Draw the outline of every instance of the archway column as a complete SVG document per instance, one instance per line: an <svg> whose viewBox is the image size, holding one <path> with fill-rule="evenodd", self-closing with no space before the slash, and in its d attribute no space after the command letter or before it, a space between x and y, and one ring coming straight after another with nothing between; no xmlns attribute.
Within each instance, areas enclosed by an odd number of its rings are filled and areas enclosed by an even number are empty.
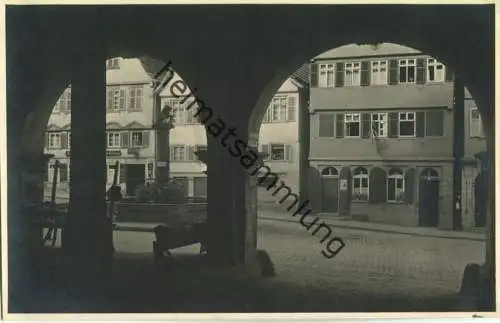
<svg viewBox="0 0 500 323"><path fill-rule="evenodd" d="M82 47L87 51L83 53L75 64L72 80L71 148L70 191L70 199L69 212L63 239L63 247L73 274L78 274L78 280L85 282L85 277L92 280L106 268L112 258L112 232L111 221L107 216L105 182L106 184L106 79L105 56L99 45Z"/></svg>
<svg viewBox="0 0 500 323"><path fill-rule="evenodd" d="M256 247L257 213L257 189L255 183L240 162L240 157L232 156L229 149L235 150L233 144L225 146L215 139L208 137L208 163L207 167L208 175L208 223L210 232L209 243L209 254L219 264L234 266L247 265L254 259Z"/></svg>

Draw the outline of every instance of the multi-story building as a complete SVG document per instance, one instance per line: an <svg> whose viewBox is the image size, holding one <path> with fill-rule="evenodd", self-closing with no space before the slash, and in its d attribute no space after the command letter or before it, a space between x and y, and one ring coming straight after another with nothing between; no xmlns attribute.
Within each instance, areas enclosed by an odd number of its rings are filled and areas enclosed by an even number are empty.
<svg viewBox="0 0 500 323"><path fill-rule="evenodd" d="M154 155L155 139L153 127L153 120L152 79L139 59L114 58L107 61L106 66L107 87L106 91L107 99L107 163L108 177L107 182L108 188L112 183L115 163L119 162L117 178L125 195L133 195L137 185L154 176ZM69 197L69 177L71 146L71 85L62 94L54 107L47 126L45 152L54 155L50 162L46 180L47 181L45 195L51 190L46 189L52 185L53 165L57 159L60 163L57 181L58 185L57 194L61 197Z"/></svg>
<svg viewBox="0 0 500 323"><path fill-rule="evenodd" d="M311 62L310 116L311 126L310 156L310 198L315 211L348 215L356 219L407 225L436 226L443 229L453 229L453 180L454 78L450 70L438 60L413 49L392 44L381 44L377 46L361 45L348 45L323 53ZM465 111L465 155L463 159L462 223L465 228L481 225L474 215L474 203L473 184L479 172L474 155L486 149L479 113L470 95L466 90Z"/></svg>
<svg viewBox="0 0 500 323"><path fill-rule="evenodd" d="M276 94L269 103L269 107L264 117L259 136L259 149L267 154L266 163L293 191L298 192L299 188L300 151L299 142L299 121L302 117L300 111L308 111L304 108L307 103L308 93L307 78L308 66L303 66L282 84ZM204 127L195 116L195 109L186 109L193 101L187 101L181 104L182 98L173 97L167 86L161 93L162 101L172 107L175 120L175 127L170 134L170 168L171 176L179 182L184 183L188 194L192 196L206 196L206 166L198 161L195 152L207 148L206 132ZM278 199L265 189L264 184L259 190L258 196L259 202L277 204ZM171 84L180 78L177 74L168 82Z"/></svg>
<svg viewBox="0 0 500 323"><path fill-rule="evenodd" d="M121 186L123 195L133 196L138 185L155 179L158 150L157 143L157 131L154 126L155 122L155 98L159 74L166 63L148 58L114 58L107 61L107 162L108 172L107 187L112 184L115 169L114 165L118 161L117 181ZM268 162L274 172L281 175L288 185L298 192L299 172L299 146L298 125L300 117L300 107L307 103L307 66L304 66L285 81L271 102L260 133L261 148L269 154ZM196 109L185 109L192 101L181 104L179 99L172 96L167 85L159 93L162 107L165 103L172 107L175 127L170 133L170 177L183 185L187 196L207 197L206 166L194 155L197 150L206 148L207 142L205 128L195 116ZM49 195L54 171L53 165L57 159L60 163L57 180L57 196L62 197L69 197L70 140L71 132L71 85L63 93L54 107L47 126L45 152L54 155L50 162L46 180L45 196ZM261 195L261 200L276 201L274 197L264 189ZM180 76L175 73L169 84L179 80Z"/></svg>

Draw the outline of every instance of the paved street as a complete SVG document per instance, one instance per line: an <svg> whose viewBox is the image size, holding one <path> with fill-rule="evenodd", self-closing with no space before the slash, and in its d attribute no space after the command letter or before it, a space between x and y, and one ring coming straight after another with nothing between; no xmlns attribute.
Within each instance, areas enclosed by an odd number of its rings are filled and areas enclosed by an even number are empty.
<svg viewBox="0 0 500 323"><path fill-rule="evenodd" d="M273 288L266 288L266 299L280 302L270 305L274 310L295 308L311 311L338 310L344 311L364 309L369 310L418 310L431 310L428 303L439 302L439 297L445 297L456 293L459 287L463 270L466 264L472 262L482 263L484 258L484 242L466 240L416 236L336 228L333 233L345 241L346 246L334 259L325 259L321 253L322 247L318 237L314 237L297 223L267 220L259 220L258 246L269 253L275 265L277 276L267 281ZM140 232L116 231L115 238L117 251L129 253L151 253L153 233ZM197 253L198 245L175 250L175 254ZM418 305L415 299L437 300ZM378 304L372 301L387 299L386 303ZM396 301L407 302L401 306L395 305ZM439 308L439 303L431 305Z"/></svg>

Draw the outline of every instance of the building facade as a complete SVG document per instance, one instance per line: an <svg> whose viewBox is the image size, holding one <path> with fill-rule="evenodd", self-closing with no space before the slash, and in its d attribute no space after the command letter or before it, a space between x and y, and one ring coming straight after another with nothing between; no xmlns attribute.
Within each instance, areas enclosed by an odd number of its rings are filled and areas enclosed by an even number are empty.
<svg viewBox="0 0 500 323"><path fill-rule="evenodd" d="M310 153L310 199L315 211L343 215L355 219L414 226L436 226L442 229L453 229L453 146L454 94L453 73L435 59L410 48L391 44L381 44L376 46L362 45L347 45L324 53L315 58L311 64L310 115L311 126ZM462 221L463 227L470 228L479 225L475 219L474 194L474 182L479 172L474 155L486 149L486 145L479 114L471 97L466 90L465 107L465 154L463 160Z"/></svg>
<svg viewBox="0 0 500 323"><path fill-rule="evenodd" d="M156 91L164 62L148 58L114 58L107 61L107 166L108 171L107 188L112 185L115 174L124 196L134 196L138 186L150 181L154 181L158 158L157 131L155 127L155 96L159 96L161 106L170 105L174 118L174 127L170 132L169 158L170 162L170 176L183 186L186 196L206 198L207 190L206 165L197 159L195 151L206 149L207 141L205 128L195 115L196 108L186 109L192 101L181 102L181 98L172 96L168 85L182 79L175 73L157 94ZM266 160L274 171L296 192L299 188L299 173L300 155L298 128L301 108L307 101L307 75L303 73L309 68L305 65L299 73L286 80L270 103L260 134L260 149L270 155ZM47 126L45 140L45 153L52 154L45 180L45 193L46 198L51 194L55 161L59 162L56 181L58 198L69 198L71 139L71 85L62 94L54 107ZM259 188L259 200L274 204L277 199L264 189ZM308 115L304 107L302 115ZM114 168L118 161L118 169Z"/></svg>

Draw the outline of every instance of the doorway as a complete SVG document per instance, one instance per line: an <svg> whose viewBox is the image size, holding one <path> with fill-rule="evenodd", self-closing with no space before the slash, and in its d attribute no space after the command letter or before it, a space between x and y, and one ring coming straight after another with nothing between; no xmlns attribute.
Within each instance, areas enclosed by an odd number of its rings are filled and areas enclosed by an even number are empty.
<svg viewBox="0 0 500 323"><path fill-rule="evenodd" d="M475 215L474 220L474 227L484 227L486 224L487 200L487 185L486 181L487 177L485 173L480 173L476 178L474 182L474 211Z"/></svg>
<svg viewBox="0 0 500 323"><path fill-rule="evenodd" d="M419 226L430 227L436 227L439 222L439 190L440 180L437 171L431 168L426 168L421 173L419 183L419 222Z"/></svg>
<svg viewBox="0 0 500 323"><path fill-rule="evenodd" d="M145 183L145 164L126 164L126 191L128 196L135 196L135 192L138 186Z"/></svg>
<svg viewBox="0 0 500 323"><path fill-rule="evenodd" d="M338 213L339 195L339 180L338 171L333 167L326 167L321 173L321 186L322 190L321 199L321 211L329 213Z"/></svg>

